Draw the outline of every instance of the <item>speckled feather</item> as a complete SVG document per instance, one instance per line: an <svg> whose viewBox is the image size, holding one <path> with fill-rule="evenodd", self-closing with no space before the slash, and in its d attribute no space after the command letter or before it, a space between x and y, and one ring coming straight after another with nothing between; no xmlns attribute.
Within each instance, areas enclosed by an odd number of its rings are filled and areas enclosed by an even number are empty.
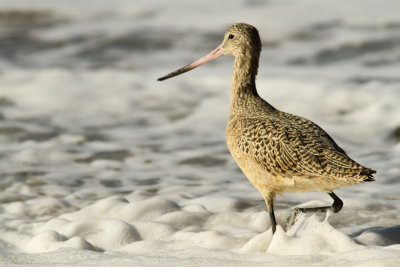
<svg viewBox="0 0 400 267"><path fill-rule="evenodd" d="M346 154L325 131L312 122L304 118L276 110L275 112L267 113L263 116L251 117L238 117L234 119L235 129L231 138L235 139L240 150L248 157L255 161L262 168L266 171L275 176L283 176L287 177L300 176L305 176L310 178L317 177L331 177L337 179L346 179L351 184L362 182L365 180L371 181L374 171L359 164L350 158Z"/></svg>

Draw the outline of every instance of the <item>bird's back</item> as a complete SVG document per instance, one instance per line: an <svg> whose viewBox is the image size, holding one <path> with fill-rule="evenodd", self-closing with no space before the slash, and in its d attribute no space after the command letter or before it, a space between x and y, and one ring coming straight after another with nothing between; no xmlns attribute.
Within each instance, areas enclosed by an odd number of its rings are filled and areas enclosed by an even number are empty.
<svg viewBox="0 0 400 267"><path fill-rule="evenodd" d="M267 108L262 110L231 114L226 133L228 147L238 164L249 179L257 188L264 186L268 186L270 190L281 191L308 191L315 190L328 191L345 186L357 184L368 181L373 181L373 176L374 171L357 163L348 156L324 130L314 123L302 117L297 116L274 109ZM255 183L261 183L257 187Z"/></svg>

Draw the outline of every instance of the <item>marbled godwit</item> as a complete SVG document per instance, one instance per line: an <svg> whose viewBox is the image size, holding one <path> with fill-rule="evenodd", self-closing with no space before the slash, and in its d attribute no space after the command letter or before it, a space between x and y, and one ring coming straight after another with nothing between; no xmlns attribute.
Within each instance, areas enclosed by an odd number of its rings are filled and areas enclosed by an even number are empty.
<svg viewBox="0 0 400 267"><path fill-rule="evenodd" d="M276 194L287 192L303 192L317 190L326 192L335 200L331 206L312 208L297 208L294 214L301 212L314 212L331 210L336 213L341 210L343 203L332 191L345 186L373 181L374 170L360 165L349 157L324 130L314 123L304 118L277 110L258 95L255 83L261 49L261 42L257 29L248 24L240 23L229 27L225 34L222 44L206 56L180 69L158 79L160 81L167 79L185 72L224 55L233 55L235 59L230 96L230 113L226 133L226 139L228 147L233 157L250 182L258 189L263 196L270 216L273 234L276 229L276 221L274 213L274 203Z"/></svg>

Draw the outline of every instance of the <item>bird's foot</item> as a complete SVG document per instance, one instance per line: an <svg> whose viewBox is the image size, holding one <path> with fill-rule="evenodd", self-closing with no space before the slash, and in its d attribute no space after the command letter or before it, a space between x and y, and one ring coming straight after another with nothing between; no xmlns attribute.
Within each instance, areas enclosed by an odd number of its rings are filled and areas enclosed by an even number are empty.
<svg viewBox="0 0 400 267"><path fill-rule="evenodd" d="M287 227L285 228L289 229L290 228L296 223L298 215L303 213L301 209L299 208L295 208L291 215L288 217L287 222Z"/></svg>
<svg viewBox="0 0 400 267"><path fill-rule="evenodd" d="M290 229L298 220L298 218L300 214L310 213L327 212L325 220L329 217L332 212L332 208L331 206L327 206L327 207L306 208L295 208L291 215L288 217L287 221L287 225L286 229Z"/></svg>

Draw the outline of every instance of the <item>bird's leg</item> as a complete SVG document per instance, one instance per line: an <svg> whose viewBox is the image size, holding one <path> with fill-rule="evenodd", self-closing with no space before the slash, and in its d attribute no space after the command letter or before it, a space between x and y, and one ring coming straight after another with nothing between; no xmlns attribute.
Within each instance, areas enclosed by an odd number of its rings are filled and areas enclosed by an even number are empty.
<svg viewBox="0 0 400 267"><path fill-rule="evenodd" d="M272 205L271 209L268 210L271 222L272 232L274 234L276 230L276 225L277 225L275 216L273 207Z"/></svg>
<svg viewBox="0 0 400 267"><path fill-rule="evenodd" d="M343 201L332 192L329 192L331 193L327 193L334 199L334 202L331 207L333 212L335 213L339 212L342 209L343 205Z"/></svg>
<svg viewBox="0 0 400 267"><path fill-rule="evenodd" d="M264 198L266 203L270 218L272 230L273 235L274 234L276 230L276 225L277 225L275 216L274 211L274 204L275 194L271 193L268 193Z"/></svg>
<svg viewBox="0 0 400 267"><path fill-rule="evenodd" d="M301 213L308 213L325 212L329 210L330 210L335 213L339 212L342 208L343 207L343 203L341 199L335 194L333 192L327 193L332 197L334 201L332 205L333 206L328 206L309 208L295 208L295 209L291 216L288 218L287 225L290 226L294 225L297 215Z"/></svg>

